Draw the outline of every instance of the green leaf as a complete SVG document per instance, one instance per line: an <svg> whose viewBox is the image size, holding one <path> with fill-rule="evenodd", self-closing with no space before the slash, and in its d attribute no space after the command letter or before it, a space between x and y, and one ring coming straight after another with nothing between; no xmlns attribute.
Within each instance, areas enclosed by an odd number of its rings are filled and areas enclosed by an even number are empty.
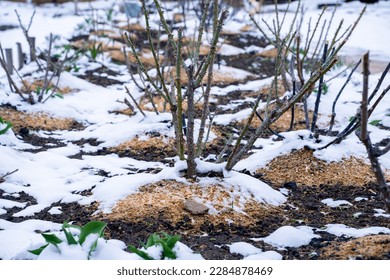
<svg viewBox="0 0 390 280"><path fill-rule="evenodd" d="M49 244L45 244L47 245L44 245L36 249L32 250L29 250L27 251L35 255L40 255L41 253Z"/></svg>
<svg viewBox="0 0 390 280"><path fill-rule="evenodd" d="M83 226L81 229L79 237L79 244L82 245L86 239L89 234L98 234L99 237L102 237L104 232L104 230L107 224L104 222L96 221L92 221Z"/></svg>
<svg viewBox="0 0 390 280"><path fill-rule="evenodd" d="M77 225L69 224L68 222L64 222L63 225L64 228L73 228L77 229L81 231L81 227Z"/></svg>
<svg viewBox="0 0 390 280"><path fill-rule="evenodd" d="M381 122L381 120L374 120L370 122L369 123L369 124L375 126Z"/></svg>
<svg viewBox="0 0 390 280"><path fill-rule="evenodd" d="M168 246L164 241L160 240L159 239L156 243L161 245L163 249L163 257L166 257L171 259L175 259L177 258L175 252L170 248Z"/></svg>
<svg viewBox="0 0 390 280"><path fill-rule="evenodd" d="M146 260L153 260L153 258L151 257L145 252L138 249L134 246L132 245L128 245L128 249L132 252L137 254L138 255L142 258Z"/></svg>
<svg viewBox="0 0 390 280"><path fill-rule="evenodd" d="M42 233L41 235L44 237L45 241L56 246L56 248L58 244L62 243L62 240L55 235L54 234L50 234Z"/></svg>
<svg viewBox="0 0 390 280"><path fill-rule="evenodd" d="M98 238L92 245L89 252L89 256L97 247L98 241Z"/></svg>
<svg viewBox="0 0 390 280"><path fill-rule="evenodd" d="M64 222L62 228L65 234L67 241L69 245L74 245L78 244L78 243L70 231L71 230L67 230L71 227L70 226L67 222Z"/></svg>
<svg viewBox="0 0 390 280"><path fill-rule="evenodd" d="M144 247L147 248L154 246L156 243L156 241L160 240L160 238L157 233L153 233L153 234L149 236L146 244Z"/></svg>
<svg viewBox="0 0 390 280"><path fill-rule="evenodd" d="M6 124L6 127L5 128L0 130L0 135L5 134L9 129L13 127L13 126L10 122L6 121L8 122L1 121L0 123L5 124Z"/></svg>
<svg viewBox="0 0 390 280"><path fill-rule="evenodd" d="M181 236L179 235L173 235L175 236L170 236L170 237L166 242L167 246L171 249L173 249L173 248L176 244L181 238Z"/></svg>

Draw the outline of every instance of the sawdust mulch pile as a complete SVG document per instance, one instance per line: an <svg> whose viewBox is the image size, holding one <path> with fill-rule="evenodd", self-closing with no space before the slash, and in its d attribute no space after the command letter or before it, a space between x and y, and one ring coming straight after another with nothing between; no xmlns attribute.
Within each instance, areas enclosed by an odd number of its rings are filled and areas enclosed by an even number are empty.
<svg viewBox="0 0 390 280"><path fill-rule="evenodd" d="M390 251L390 235L377 235L373 236L367 236L359 238L354 239L346 242L334 242L328 246L323 249L321 255L321 259L345 260L352 259L385 259L389 257Z"/></svg>
<svg viewBox="0 0 390 280"><path fill-rule="evenodd" d="M128 63L126 61L126 55L128 60L128 61L133 64L137 64L137 60L132 52L127 52L125 57L125 55L122 50L112 50L111 52L110 50L110 55L113 61L119 62L124 64ZM143 49L142 51L138 53L138 56L140 60L145 67L151 68L155 67L155 61L153 55L151 51L147 49ZM160 64L164 61L164 56L160 55L159 56L159 62Z"/></svg>
<svg viewBox="0 0 390 280"><path fill-rule="evenodd" d="M22 128L26 128L32 130L43 130L47 131L62 130L66 130L79 129L83 126L73 119L69 118L56 118L44 113L29 113L18 111L10 107L0 107L0 115L3 119L12 123L14 132L18 132Z"/></svg>
<svg viewBox="0 0 390 280"><path fill-rule="evenodd" d="M116 220L133 221L131 222L141 221L147 217L152 217L162 219L171 223L175 224L187 219L188 222L194 230L199 230L199 227L206 222L210 222L214 224L225 223L233 223L238 225L248 226L252 224L256 221L270 215L281 215L281 210L275 207L259 203L252 198L244 198L241 196L235 196L237 192L233 192L233 187L229 188L218 184L213 184L206 186L202 186L196 183L190 184L186 184L171 180L164 180L159 182L151 184L141 187L137 193L133 194L118 202L110 214L106 215L105 218ZM210 209L208 214L200 215L194 215L184 209L184 202L188 199L195 199L205 205Z"/></svg>
<svg viewBox="0 0 390 280"><path fill-rule="evenodd" d="M143 139L138 137L136 137L128 141L124 142L117 146L110 148L110 151L115 152L121 152L129 150L134 151L140 153L145 153L146 151L151 149L156 150L163 150L168 153L169 152L174 152L174 139L162 136L152 137L147 139Z"/></svg>
<svg viewBox="0 0 390 280"><path fill-rule="evenodd" d="M230 67L230 69L225 69L224 71L217 69L219 68L213 70L213 75L212 86L227 86L233 84L244 83L250 80L256 79L255 75L248 72L246 76L237 75L234 68ZM170 84L172 79L176 79L176 68L171 66L171 69L165 73L164 77L165 77L167 83ZM180 78L181 83L184 87L188 85L188 77L186 73L185 69L181 69ZM207 84L207 78L208 80L207 73L202 81L203 84Z"/></svg>
<svg viewBox="0 0 390 280"><path fill-rule="evenodd" d="M31 82L26 80L21 81L23 85L20 91L29 93L31 92L35 92L43 88L44 86L44 82L42 79L38 79ZM56 92L63 94L67 94L73 91L75 91L69 87L64 87L62 88L58 88L57 87ZM49 89L54 89L55 87L55 85L51 82L50 81L47 87Z"/></svg>
<svg viewBox="0 0 390 280"><path fill-rule="evenodd" d="M168 112L170 112L170 106L162 96L158 95L152 97L153 102L156 108L159 113ZM154 109L151 103L151 99L146 95L145 95L140 99L139 104L141 109L147 111L154 111ZM195 110L200 112L203 108L203 103L204 102L200 101L195 103ZM188 109L188 103L185 99L182 104L182 108L185 113Z"/></svg>
<svg viewBox="0 0 390 280"><path fill-rule="evenodd" d="M314 186L327 185L362 186L371 183L375 183L376 180L370 166L361 159L352 157L339 162L328 163L316 158L311 150L307 149L303 149L294 151L287 155L280 156L274 159L264 168L258 169L255 173L263 174L263 178L271 182L276 185L282 185L288 182L294 182L300 185Z"/></svg>
<svg viewBox="0 0 390 280"><path fill-rule="evenodd" d="M276 132L285 132L289 130L291 122L291 118L292 114L291 110L288 110L277 120L269 127ZM305 116L304 109L297 105L294 111L294 115L293 130L298 130L305 129L306 127L305 120ZM254 128L257 128L261 126L262 122L256 115L252 120L250 125ZM240 121L239 122L240 125L244 125L247 123L247 119ZM261 117L262 116L263 118L263 112L259 111Z"/></svg>

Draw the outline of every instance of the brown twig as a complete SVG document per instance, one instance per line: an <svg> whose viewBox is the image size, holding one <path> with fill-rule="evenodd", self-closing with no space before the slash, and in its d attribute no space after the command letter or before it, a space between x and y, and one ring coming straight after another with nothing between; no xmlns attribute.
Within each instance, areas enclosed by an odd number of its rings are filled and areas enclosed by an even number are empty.
<svg viewBox="0 0 390 280"><path fill-rule="evenodd" d="M360 131L356 131L359 138L362 142L366 148L371 165L372 170L374 173L378 183L378 188L384 200L386 209L389 214L390 212L390 188L386 181L377 156L376 155L369 134L367 130L368 118L368 88L369 66L369 53L366 53L363 57L363 86L362 99L360 111Z"/></svg>

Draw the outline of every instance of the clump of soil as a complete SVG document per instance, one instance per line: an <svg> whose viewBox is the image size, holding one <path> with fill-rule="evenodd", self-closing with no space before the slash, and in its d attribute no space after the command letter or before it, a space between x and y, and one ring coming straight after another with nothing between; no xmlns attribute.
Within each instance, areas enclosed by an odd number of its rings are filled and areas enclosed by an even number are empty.
<svg viewBox="0 0 390 280"><path fill-rule="evenodd" d="M31 113L21 112L11 107L7 106L8 107L0 107L0 114L2 117L4 119L11 122L13 126L13 129L17 134L21 129L26 130L43 130L47 131L62 130L69 130L79 129L83 126L73 119L69 118L56 118L51 116L44 113Z"/></svg>
<svg viewBox="0 0 390 280"><path fill-rule="evenodd" d="M328 163L316 158L311 150L307 149L302 149L293 152L287 155L280 156L274 159L264 168L258 169L255 173L263 174L263 178L277 185L281 185L288 182L295 182L301 185L316 186L323 185L335 185L339 184L344 185L362 186L375 181L375 177L371 169L370 165L366 164L362 159L352 157L339 162Z"/></svg>
<svg viewBox="0 0 390 280"><path fill-rule="evenodd" d="M142 221L147 217L160 217L172 224L183 223L183 220L187 220L186 224L187 228L199 231L206 222L216 225L222 223L246 226L252 225L256 221L270 215L282 215L281 210L275 207L259 203L252 198L245 197L237 194L233 187L228 187L218 184L213 184L205 186L196 183L192 184L186 184L175 181L166 180L147 185L140 188L138 192L129 196L117 203L110 214L103 216L111 220L133 221L131 222ZM202 215L194 215L184 209L184 202L188 199L194 199L209 207L209 213Z"/></svg>
<svg viewBox="0 0 390 280"><path fill-rule="evenodd" d="M322 249L321 259L334 259L338 260L359 259L389 259L390 255L390 235L377 235L375 236L367 236L359 238L354 239L346 242L333 242L328 246Z"/></svg>

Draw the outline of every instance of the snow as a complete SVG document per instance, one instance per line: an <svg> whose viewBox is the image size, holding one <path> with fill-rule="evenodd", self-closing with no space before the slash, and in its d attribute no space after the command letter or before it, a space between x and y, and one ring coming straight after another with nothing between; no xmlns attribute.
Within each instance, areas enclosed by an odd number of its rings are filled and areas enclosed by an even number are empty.
<svg viewBox="0 0 390 280"><path fill-rule="evenodd" d="M244 256L243 260L280 260L282 259L282 255L274 251L268 251L264 252L259 248L256 247L249 243L245 242L236 242L230 245L229 246L228 244L230 253L240 254L240 255Z"/></svg>
<svg viewBox="0 0 390 280"><path fill-rule="evenodd" d="M282 255L278 253L275 251L268 251L258 254L249 255L249 256L243 258L243 260L282 260Z"/></svg>
<svg viewBox="0 0 390 280"><path fill-rule="evenodd" d="M368 200L368 198L364 197L357 197L353 200L357 202L362 201Z"/></svg>
<svg viewBox="0 0 390 280"><path fill-rule="evenodd" d="M300 226L296 227L290 226L282 226L268 236L264 238L260 238L255 240L262 240L267 243L271 245L279 248L290 247L299 247L304 245L308 245L313 238L319 238L319 235L313 233L313 228L306 226Z"/></svg>
<svg viewBox="0 0 390 280"><path fill-rule="evenodd" d="M327 224L325 227L324 231L326 231L337 236L342 236L358 238L359 237L363 237L369 235L380 234L378 233L390 234L390 230L389 228L381 227L371 227L358 229L354 228L341 224Z"/></svg>
<svg viewBox="0 0 390 280"><path fill-rule="evenodd" d="M376 217L381 217L390 218L390 214L386 213L386 211L382 209L374 209L375 212L377 212L373 215Z"/></svg>
<svg viewBox="0 0 390 280"><path fill-rule="evenodd" d="M275 190L265 183L254 178L248 175L234 171L226 172L225 177L225 181L233 186L237 186L241 188L241 193L247 192L251 194L260 202L264 202L276 206L281 204L286 201L286 197L279 192Z"/></svg>
<svg viewBox="0 0 390 280"><path fill-rule="evenodd" d="M52 207L49 211L48 209L48 213L50 213L52 215L57 215L62 213L61 208L62 207L58 206L56 207Z"/></svg>
<svg viewBox="0 0 390 280"><path fill-rule="evenodd" d="M328 199L324 199L320 201L330 207L337 207L345 205L349 206L352 205L351 203L345 200L335 200L331 198L326 198Z"/></svg>
<svg viewBox="0 0 390 280"><path fill-rule="evenodd" d="M5 199L0 199L0 208L10 208L14 207L23 208L25 207L27 203L25 202L26 203L15 202Z"/></svg>
<svg viewBox="0 0 390 280"><path fill-rule="evenodd" d="M0 68L0 95L2 104L10 104L25 112L43 112L56 117L70 117L84 125L84 129L71 131L31 132L42 137L52 137L62 142L65 146L35 153L24 150L38 148L24 142L10 130L0 137L0 151L1 157L0 176L14 170L18 171L6 177L6 181L0 184L0 188L4 193L0 201L0 216L7 214L8 209L15 207L19 210L12 216L27 219L17 224L0 218L0 259L88 259L88 249L81 246L60 244L59 249L50 244L38 258L26 251L44 245L44 240L38 232L60 233L61 224L28 218L47 208L50 215L60 215L63 209L52 204L76 202L85 205L98 201L100 212L109 213L118 201L138 191L141 186L163 180L170 179L188 183L180 174L187 167L185 162L174 158L175 166L168 166L161 162L148 162L111 155L83 155L80 159L68 158L79 153L96 152L100 149L112 147L148 132L159 132L162 136L174 137L173 131L170 126L171 115L167 113L155 114L147 111L145 117L140 114L129 117L109 112L127 108L117 100L123 100L126 95L125 86L129 88L136 99L142 94L126 74L126 68L109 64L120 73L115 79L125 81L124 85L104 88L92 84L66 71L61 75L60 86L71 86L74 90L63 99L53 98L42 104L28 105L15 94L10 94L4 72ZM202 178L200 183L220 183L233 190L233 194L254 199L258 202L277 206L286 202L289 192L285 189L276 190L266 183L238 171L254 171L265 166L276 157L304 147L318 148L335 139L322 135L318 144L307 130L280 133L285 137L283 141L276 142L271 139L258 139L253 154L238 163L234 171L226 172L224 164L215 164L197 159L197 170L202 173L213 171L222 173L224 177L217 180ZM369 49L372 60L389 61L390 55L386 34L390 19L390 4L381 0L378 4L368 6L360 24L342 52L342 56L352 56L356 60ZM77 26L85 21L84 16L75 16L72 3L58 5L44 5L38 8L29 34L36 37L37 46L46 47L49 33L60 34L60 40L65 42L77 32L82 32ZM269 235L258 239L279 249L308 245L312 239L320 237L321 230L305 226L292 227L287 225L279 228ZM335 130L341 130L351 116L355 114L361 98L361 74L356 72L342 94L336 108L337 112ZM345 141L323 150L317 150L314 154L317 158L330 162L352 157L366 159L366 150L355 135L350 135ZM91 254L91 259L141 259L136 255L124 251L126 244L119 240L105 240L99 237L97 250ZM18 26L18 21L14 9L20 14L24 25L27 25L33 10L33 5L0 1L0 23ZM275 251L266 251L244 242L237 242L229 245L230 252L240 254L247 260L282 259L282 255ZM374 234L390 234L390 229L382 227L374 227L358 229L339 224L327 224L324 231L337 236L358 237ZM345 81L345 77L340 76L329 82L329 91L321 99L319 126L325 128L334 98ZM271 77L230 85L225 87L215 86L210 89L213 96L226 95L236 90L255 92L272 81ZM356 3L342 4L333 22L345 19L344 28L354 22L364 4ZM15 42L21 42L24 50L29 49L20 28L0 32L0 41L4 48L13 48L16 54ZM257 74L223 65L214 65L215 72L227 77L244 80ZM215 124L226 125L233 121L242 121L253 111L249 108L233 114L219 114L214 119ZM222 42L219 53L227 56L265 50L254 45L243 49ZM380 120L382 125L390 127L388 107L390 96L386 96L370 120ZM248 16L240 10L236 15L238 20L230 18L223 29L228 32L239 32ZM204 259L200 254L196 254L185 244L178 242L175 249L178 259ZM317 4L324 1L303 1L307 9L302 31L303 35L308 27L307 19L318 15ZM37 204L31 206L26 202L13 202L6 197L23 192L37 200ZM390 132L369 125L373 142L390 137ZM106 58L90 65L85 57L80 63L83 71L110 63ZM330 207L353 205L348 201L329 198L320 201ZM98 146L85 145L79 146L71 142L83 139L95 139L101 142ZM274 7L265 7L263 18L272 23ZM37 66L33 63L22 69L21 74L37 73ZM94 7L108 8L114 1L94 1ZM379 159L384 168L390 168L390 155L386 154ZM381 73L373 73L370 77L370 88L372 91ZM157 246L148 249L149 254L158 258L161 254L161 248ZM89 7L87 3L79 3L80 10L87 16ZM380 208L373 216L389 218ZM92 194L88 197L78 194L93 187ZM309 107L313 109L315 97L314 93L308 100ZM108 172L109 178L98 175L101 170ZM286 22L290 21L294 13L286 13ZM152 174L146 170L159 168L160 172ZM382 88L390 83L390 76L384 80ZM197 26L192 17L187 26ZM341 67L325 77L329 80ZM357 197L354 201L358 202L369 198ZM324 15L327 20L331 14L328 10ZM233 108L236 104L228 104L226 108ZM261 103L259 108L263 108L266 103ZM117 17L125 19L124 15Z"/></svg>
<svg viewBox="0 0 390 280"><path fill-rule="evenodd" d="M261 249L256 247L251 244L244 242L237 242L230 245L229 246L228 244L230 253L234 253L244 255L242 256L246 257L250 255L253 255L262 253L262 251Z"/></svg>
<svg viewBox="0 0 390 280"><path fill-rule="evenodd" d="M26 259L28 254L27 255L27 250L32 244L36 244L40 242L42 238L38 234L24 230L20 229L10 229L8 230L4 230L0 231L0 258L4 260L17 259Z"/></svg>

